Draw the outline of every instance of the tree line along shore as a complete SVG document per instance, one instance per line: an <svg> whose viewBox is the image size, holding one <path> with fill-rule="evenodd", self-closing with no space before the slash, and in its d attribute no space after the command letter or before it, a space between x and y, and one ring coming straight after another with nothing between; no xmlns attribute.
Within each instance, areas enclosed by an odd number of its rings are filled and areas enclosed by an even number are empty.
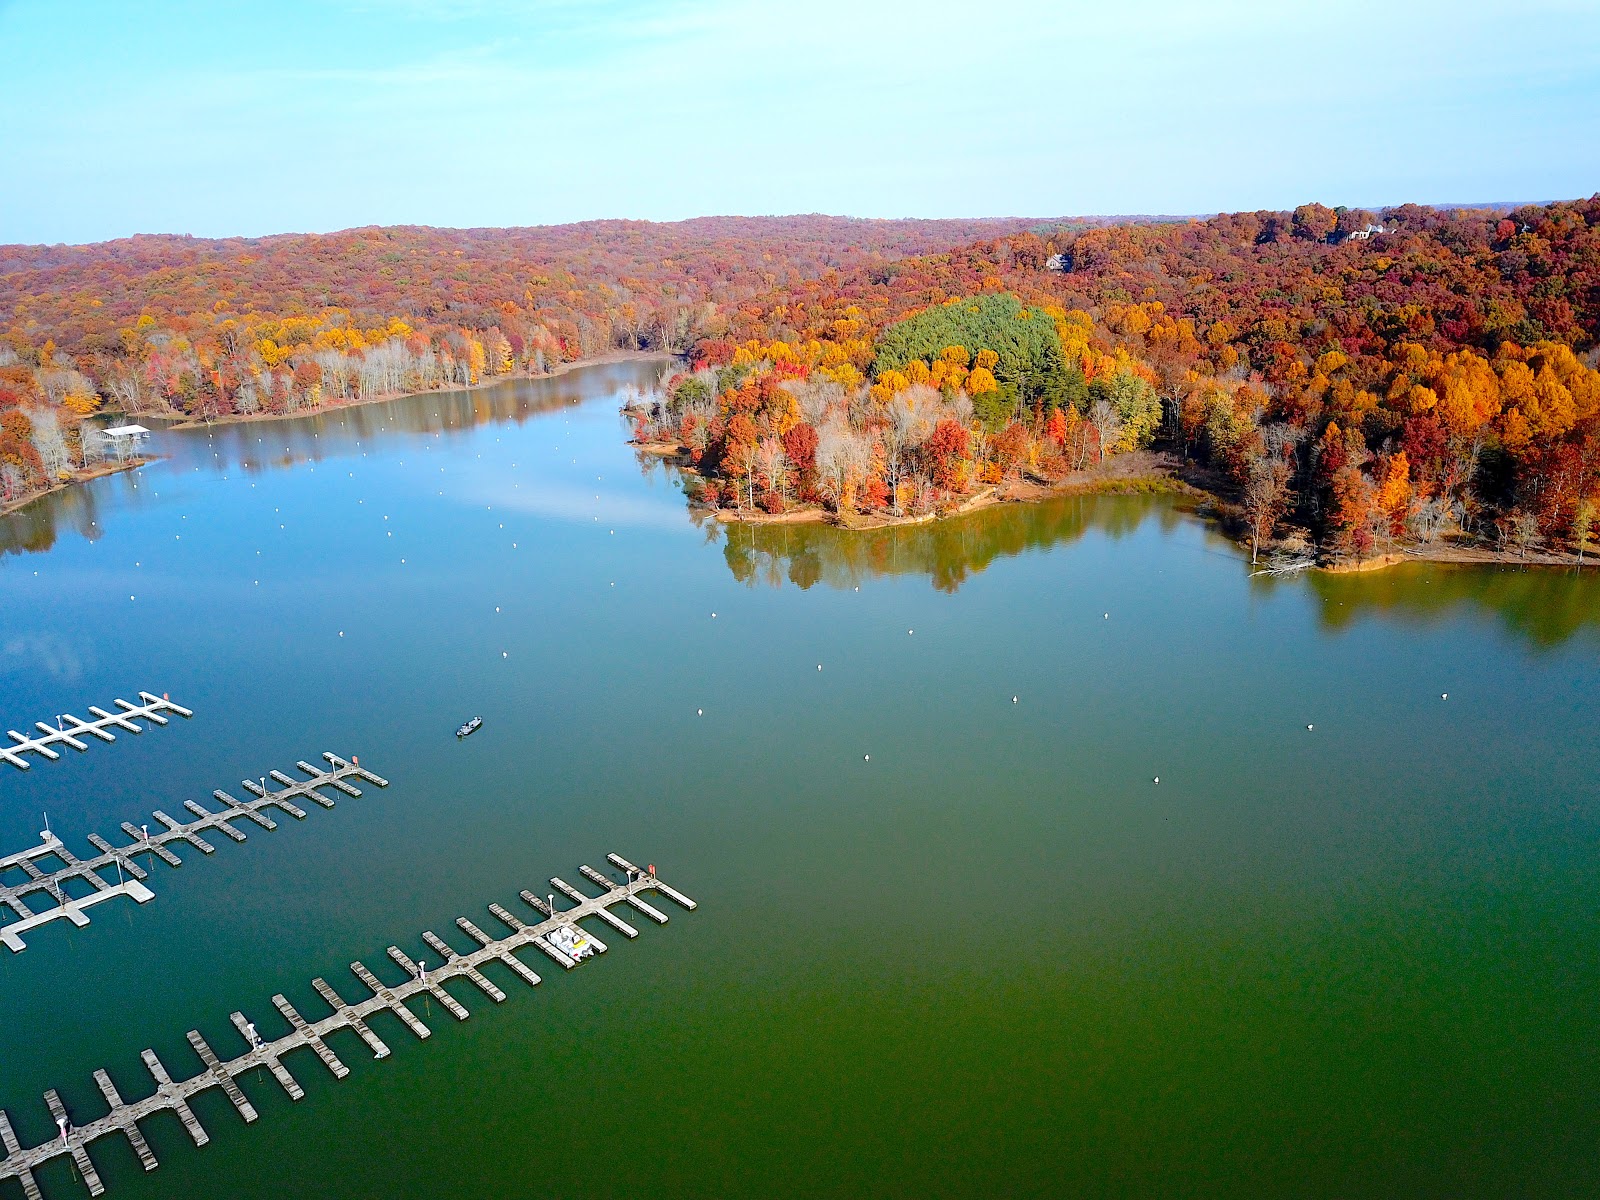
<svg viewBox="0 0 1600 1200"><path fill-rule="evenodd" d="M0 503L40 490L81 466L85 433L105 411L207 420L275 415L557 369L622 350L683 354L687 366L635 409L639 440L681 446L699 502L736 517L786 517L809 506L851 523L908 520L1047 487L1110 487L1120 458L1162 449L1159 471L1210 491L1253 549L1346 564L1454 548L1564 561L1589 553L1600 490L1600 197L1546 205L1441 210L1412 204L1373 212L1320 206L1182 220L860 222L834 218L721 219L673 224L602 222L540 230L372 230L270 239L135 239L89 247L0 247Z"/></svg>
<svg viewBox="0 0 1600 1200"><path fill-rule="evenodd" d="M631 409L640 443L675 447L697 476L691 499L739 520L787 520L795 510L852 524L914 520L1050 489L1146 488L1159 478L1211 493L1212 508L1271 569L1368 567L1409 557L1580 564L1591 551L1600 499L1600 378L1595 341L1600 293L1600 201L1447 213L1410 206L1373 215L1307 205L1291 214L1232 214L1203 222L1122 225L1041 238L1032 234L900 264L900 270L788 291L763 310L744 309L733 337L701 341L688 368ZM1155 446L1166 452L1136 485L1113 461Z"/></svg>

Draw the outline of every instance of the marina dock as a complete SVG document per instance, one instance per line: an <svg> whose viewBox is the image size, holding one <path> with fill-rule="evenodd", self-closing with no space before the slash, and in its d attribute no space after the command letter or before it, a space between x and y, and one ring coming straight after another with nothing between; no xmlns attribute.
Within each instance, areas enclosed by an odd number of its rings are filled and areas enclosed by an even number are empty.
<svg viewBox="0 0 1600 1200"><path fill-rule="evenodd" d="M136 705L120 698L113 702L119 712L109 712L96 706L88 707L94 719L86 721L71 714L61 714L55 727L41 720L34 723L37 733L29 735L13 730L7 731L14 744L0 746L0 759L22 770L29 770L32 764L21 756L33 752L47 760L59 759L60 753L51 747L57 744L65 744L79 751L87 750L88 744L83 738L92 737L107 742L116 741L111 727L136 734L145 731L136 721L143 720L155 725L166 725L169 719L162 713L173 713L186 718L192 717L192 711L167 699L142 690L138 695L142 703Z"/></svg>
<svg viewBox="0 0 1600 1200"><path fill-rule="evenodd" d="M283 1061L290 1052L308 1048L337 1079L349 1071L324 1041L333 1031L353 1030L380 1060L391 1052L366 1024L367 1017L389 1010L419 1039L432 1033L406 1002L427 996L458 1020L468 1019L468 1010L441 986L446 980L465 979L497 1004L507 997L477 969L492 961L503 962L531 986L541 980L515 953L531 946L550 952L549 934L573 930L587 917L610 918L609 908L622 902L664 923L667 917L638 897L652 891L691 911L696 903L613 853L607 859L628 877L623 883L585 866L582 875L604 891L595 898L568 886L557 887L575 906L556 911L542 901L536 907L546 918L530 926L497 904L489 910L510 932L496 938L463 917L456 924L477 946L458 952L429 930L421 938L443 961L416 962L394 945L386 953L405 980L387 984L361 962L351 963L352 972L370 994L366 999L347 1002L319 977L311 985L332 1012L323 1018L309 1021L280 993L271 999L288 1030L265 1038L240 1011L229 1015L241 1052L224 1059L197 1030L187 1035L201 1069L178 1081L150 1049L141 1056L155 1090L141 1099L127 1102L104 1070L93 1075L107 1110L103 1116L76 1125L53 1088L43 1098L62 1135L23 1149L5 1111L0 1109L1 1182L18 1180L28 1200L43 1200L34 1172L58 1157L69 1156L92 1197L106 1191L89 1153L90 1144L111 1134L127 1137L146 1172L158 1165L138 1123L161 1111L175 1112L197 1147L210 1140L189 1102L211 1088L220 1088L242 1120L253 1123L258 1115L235 1081L244 1073L264 1065L293 1101L305 1095ZM563 954L567 970L580 964ZM585 929L583 936L603 950Z"/></svg>
<svg viewBox="0 0 1600 1200"><path fill-rule="evenodd" d="M215 847L201 835L210 831L241 843L246 835L229 822L247 820L270 832L278 826L264 810L274 808L298 820L307 814L296 801L331 809L336 803L318 789L331 789L356 798L363 793L348 781L354 777L384 788L388 781L331 753L323 753L329 769L318 768L302 760L295 765L309 778L296 780L276 770L262 778L280 785L274 788L254 779L243 782L249 798L242 801L218 789L212 796L222 807L214 812L193 801L183 802L191 820L179 821L160 810L153 811L155 826L120 825L128 843L116 848L95 833L87 837L98 853L89 859L79 859L52 833L45 831L39 846L0 857L0 919L15 917L0 927L0 943L16 953L27 947L21 935L57 919L66 919L78 927L88 924L87 908L118 896L128 896L141 905L155 896L143 882L149 874L137 857L151 855L176 868L183 862L168 846L180 842L209 855ZM36 912L25 901L39 892L47 897L51 906Z"/></svg>

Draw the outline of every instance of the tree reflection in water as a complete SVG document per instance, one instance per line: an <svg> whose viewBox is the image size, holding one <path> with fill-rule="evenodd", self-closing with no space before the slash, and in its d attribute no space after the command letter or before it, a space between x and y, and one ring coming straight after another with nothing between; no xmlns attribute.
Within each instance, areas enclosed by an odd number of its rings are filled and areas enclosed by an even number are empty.
<svg viewBox="0 0 1600 1200"><path fill-rule="evenodd" d="M1170 498L1106 496L1064 496L1036 503L1007 504L940 521L855 531L825 524L730 524L725 527L724 553L730 570L741 582L779 587L788 582L803 589L821 583L841 589L854 587L875 576L927 575L938 590L954 593L967 580L999 559L1074 542L1092 530L1117 540L1152 519L1166 531L1182 520L1183 510Z"/></svg>
<svg viewBox="0 0 1600 1200"><path fill-rule="evenodd" d="M1554 648L1581 634L1600 641L1600 573L1592 568L1521 567L1510 564L1406 563L1383 571L1348 575L1308 573L1308 586L1319 601L1323 627L1338 629L1352 625L1358 618L1375 616L1421 626L1441 623L1482 612L1493 613L1503 626L1536 648Z"/></svg>
<svg viewBox="0 0 1600 1200"><path fill-rule="evenodd" d="M722 531L726 563L735 578L749 585L851 588L877 576L927 575L937 589L951 593L999 559L1073 543L1092 531L1117 540L1152 520L1164 531L1195 515L1192 502L1181 498L1140 496L1069 496L1032 504L1008 504L937 522L854 532L829 525L709 525ZM1324 628L1338 631L1366 616L1426 625L1478 613L1493 614L1506 628L1536 647L1555 647L1580 634L1600 638L1600 570L1414 562L1375 572L1336 575L1316 571L1289 577L1252 576L1251 590L1268 595L1283 589L1307 589ZM1214 533L1208 540L1232 551L1231 543ZM1238 554L1241 573L1249 573L1248 555Z"/></svg>
<svg viewBox="0 0 1600 1200"><path fill-rule="evenodd" d="M487 424L521 424L557 409L571 408L623 387L646 388L655 383L663 364L657 358L644 359L599 365L552 377L506 381L486 388L420 394L288 418L188 428L158 439L154 467L109 476L44 496L0 521L0 556L50 551L63 534L75 533L92 542L102 535L99 513L138 509L146 498L142 482L148 477L158 489L161 477L194 472L229 474L235 470L249 477L352 453L399 433L453 439ZM143 422L160 431L175 423L144 416ZM403 453L403 444L393 442L384 449Z"/></svg>

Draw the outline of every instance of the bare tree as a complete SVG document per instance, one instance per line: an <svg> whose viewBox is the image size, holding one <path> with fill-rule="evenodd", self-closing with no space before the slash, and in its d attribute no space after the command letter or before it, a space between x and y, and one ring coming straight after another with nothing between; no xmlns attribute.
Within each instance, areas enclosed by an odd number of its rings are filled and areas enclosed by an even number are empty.
<svg viewBox="0 0 1600 1200"><path fill-rule="evenodd" d="M240 385L235 394L234 399L235 412L244 415L250 415L259 411L261 406L258 390L253 380L246 380Z"/></svg>
<svg viewBox="0 0 1600 1200"><path fill-rule="evenodd" d="M853 432L844 420L836 419L829 422L820 430L816 458L818 477L825 495L829 496L838 505L842 503L852 484L863 475L870 463L870 449L865 440Z"/></svg>
<svg viewBox="0 0 1600 1200"><path fill-rule="evenodd" d="M1526 556L1527 551L1538 539L1538 524L1536 515L1530 512L1516 510L1511 514L1509 532L1512 543L1518 548L1519 554Z"/></svg>
<svg viewBox="0 0 1600 1200"><path fill-rule="evenodd" d="M1116 407L1104 399L1095 402L1088 413L1088 422L1095 429L1099 441L1097 461L1103 461L1106 447L1113 445L1120 439L1122 431L1122 418Z"/></svg>
<svg viewBox="0 0 1600 1200"><path fill-rule="evenodd" d="M170 411L171 406L158 391L153 393L147 387L140 364L126 362L107 356L102 356L98 361L97 374L107 392L123 411L130 413L144 412L152 401L158 401L164 409Z"/></svg>
<svg viewBox="0 0 1600 1200"><path fill-rule="evenodd" d="M42 368L35 370L35 380L41 394L53 405L57 405L69 395L94 395L97 389L83 374L73 369L56 367Z"/></svg>
<svg viewBox="0 0 1600 1200"><path fill-rule="evenodd" d="M71 467L70 452L56 412L49 409L40 409L27 414L32 427L31 440L40 457L47 480L52 482Z"/></svg>
<svg viewBox="0 0 1600 1200"><path fill-rule="evenodd" d="M732 448L737 471L745 478L749 507L755 507L754 496L755 474L759 450L757 444L750 442L738 442Z"/></svg>
<svg viewBox="0 0 1600 1200"><path fill-rule="evenodd" d="M756 453L756 465L766 480L768 490L778 492L782 500L787 501L787 479L788 457L782 442L774 437L768 437L759 443Z"/></svg>
<svg viewBox="0 0 1600 1200"><path fill-rule="evenodd" d="M1457 506L1441 495L1414 503L1406 519L1407 528L1424 544L1433 544L1456 518Z"/></svg>
<svg viewBox="0 0 1600 1200"><path fill-rule="evenodd" d="M1260 427L1263 446L1267 455L1275 459L1287 459L1307 437L1307 430L1283 422L1276 422Z"/></svg>
<svg viewBox="0 0 1600 1200"><path fill-rule="evenodd" d="M1243 493L1243 508L1252 539L1252 565L1257 562L1261 542L1270 538L1289 504L1291 473L1288 464L1281 459L1261 457L1250 462L1248 478Z"/></svg>
<svg viewBox="0 0 1600 1200"><path fill-rule="evenodd" d="M930 435L944 407L942 398L936 390L924 385L915 385L893 397L886 407L887 424L879 431L885 454L885 467L892 503L898 508L898 495L908 461Z"/></svg>
<svg viewBox="0 0 1600 1200"><path fill-rule="evenodd" d="M99 427L86 421L79 428L81 460L84 466L103 461L107 454L109 440Z"/></svg>

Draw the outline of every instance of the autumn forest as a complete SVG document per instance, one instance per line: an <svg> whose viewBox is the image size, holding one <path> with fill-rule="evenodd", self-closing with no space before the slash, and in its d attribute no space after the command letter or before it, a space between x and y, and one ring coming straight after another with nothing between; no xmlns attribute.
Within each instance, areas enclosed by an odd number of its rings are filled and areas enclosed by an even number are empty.
<svg viewBox="0 0 1600 1200"><path fill-rule="evenodd" d="M632 406L636 438L690 465L696 503L753 518L811 511L836 519L921 519L1016 490L1168 478L1205 490L1253 554L1286 547L1328 562L1461 541L1509 553L1584 554L1600 503L1600 198L1524 208L1446 210L1409 205L1373 212L1320 206L1184 220L857 221L834 218L715 218L680 223L602 222L552 228L454 231L407 227L220 241L150 236L83 247L0 247L0 498L15 502L93 464L109 413L204 419L268 416L554 369L620 349L678 355L660 391Z"/></svg>

